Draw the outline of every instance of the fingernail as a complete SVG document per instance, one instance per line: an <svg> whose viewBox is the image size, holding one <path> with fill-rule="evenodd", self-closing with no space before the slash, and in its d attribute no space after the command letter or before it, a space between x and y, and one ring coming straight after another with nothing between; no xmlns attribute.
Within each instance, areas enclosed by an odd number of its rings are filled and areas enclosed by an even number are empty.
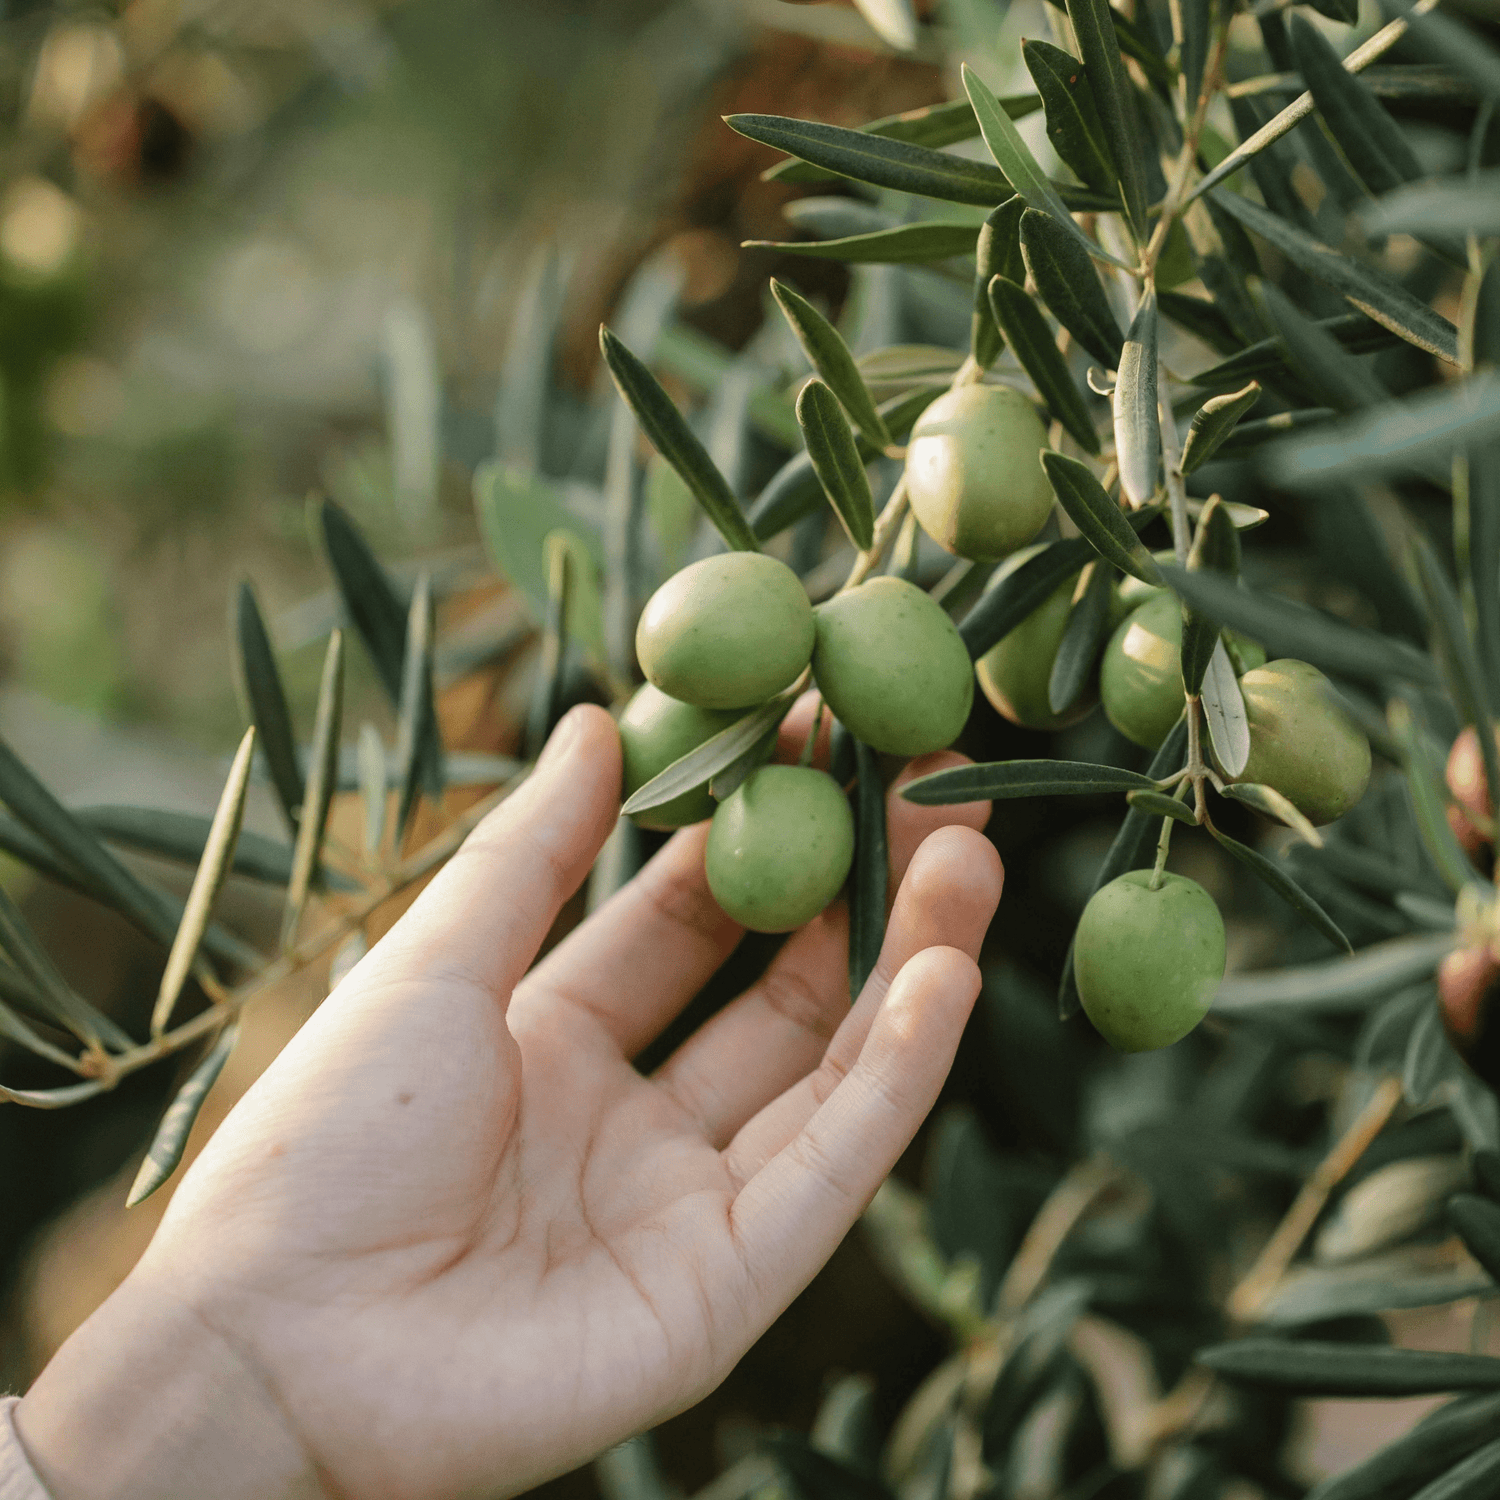
<svg viewBox="0 0 1500 1500"><path fill-rule="evenodd" d="M538 760L537 770L549 769L566 756L578 737L580 722L579 710L575 707L567 712L553 729Z"/></svg>

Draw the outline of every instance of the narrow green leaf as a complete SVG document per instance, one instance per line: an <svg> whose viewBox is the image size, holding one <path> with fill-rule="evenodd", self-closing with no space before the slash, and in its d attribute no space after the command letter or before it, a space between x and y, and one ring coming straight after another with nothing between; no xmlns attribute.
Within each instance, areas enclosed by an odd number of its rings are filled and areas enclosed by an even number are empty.
<svg viewBox="0 0 1500 1500"><path fill-rule="evenodd" d="M1018 194L989 213L980 231L976 246L976 273L974 287L974 308L971 323L971 354L981 369L988 369L1001 352L1004 340L995 318L988 291L991 280L998 275L1018 284L1023 283L1026 275L1019 239L1020 221L1027 209L1025 200Z"/></svg>
<svg viewBox="0 0 1500 1500"><path fill-rule="evenodd" d="M1193 809L1180 800L1165 793L1153 791L1137 790L1127 793L1127 801L1133 809L1153 817L1163 817L1190 824L1196 825L1197 819Z"/></svg>
<svg viewBox="0 0 1500 1500"><path fill-rule="evenodd" d="M730 487L654 375L607 327L600 325L600 349L616 386L657 451L669 462L683 480L731 549L753 551L759 547Z"/></svg>
<svg viewBox="0 0 1500 1500"><path fill-rule="evenodd" d="M242 824L257 733L252 725L246 732L231 765L189 893L182 918L164 968L152 1013L151 1034L158 1037L166 1028L196 956L211 917L213 906L231 867Z"/></svg>
<svg viewBox="0 0 1500 1500"><path fill-rule="evenodd" d="M223 1029L210 1050L194 1070L165 1113L126 1198L126 1208L133 1207L148 1198L169 1178L181 1161L193 1125L210 1090L220 1074L238 1038L239 1024L233 1021Z"/></svg>
<svg viewBox="0 0 1500 1500"><path fill-rule="evenodd" d="M1148 287L1133 318L1120 359L1113 399L1113 424L1122 489L1133 506L1145 505L1156 491L1160 454L1157 353L1158 327L1154 288ZM1081 3L1103 4L1105 0L1077 0Z"/></svg>
<svg viewBox="0 0 1500 1500"><path fill-rule="evenodd" d="M710 795L717 801L722 801L731 796L752 772L769 761L776 750L779 726L772 726L758 741L738 756L727 766L715 772L708 784Z"/></svg>
<svg viewBox="0 0 1500 1500"><path fill-rule="evenodd" d="M988 149L1008 181L1031 208L1050 215L1062 231L1070 235L1085 253L1124 266L1123 262L1089 239L1077 225L1059 193L1041 169L1013 123L983 81L964 64L962 70L964 85L972 102Z"/></svg>
<svg viewBox="0 0 1500 1500"><path fill-rule="evenodd" d="M1229 783L1224 786L1222 795L1242 803L1296 831L1311 847L1322 849L1325 841L1319 831L1285 796L1271 787L1256 783Z"/></svg>
<svg viewBox="0 0 1500 1500"><path fill-rule="evenodd" d="M1214 614L1227 626L1262 643L1272 658L1288 656L1308 661L1332 675L1380 685L1392 678L1434 684L1436 676L1430 656L1378 632L1351 626L1290 599L1253 592L1214 575L1169 566L1162 569L1166 583L1191 604Z"/></svg>
<svg viewBox="0 0 1500 1500"><path fill-rule="evenodd" d="M1261 1308L1259 1321L1273 1326L1294 1327L1350 1316L1361 1316L1421 1307L1434 1307L1471 1297L1489 1295L1493 1289L1482 1277L1461 1271L1403 1274L1398 1269L1387 1275L1377 1274L1373 1265L1369 1269L1334 1265L1293 1270Z"/></svg>
<svg viewBox="0 0 1500 1500"><path fill-rule="evenodd" d="M825 317L796 291L773 278L770 283L771 291L813 367L869 442L881 449L889 444L891 438L852 356L839 333Z"/></svg>
<svg viewBox="0 0 1500 1500"><path fill-rule="evenodd" d="M1050 215L1029 208L1022 214L1019 237L1025 265L1044 303L1081 346L1111 370L1120 366L1124 337L1088 253Z"/></svg>
<svg viewBox="0 0 1500 1500"><path fill-rule="evenodd" d="M1116 502L1112 500L1087 465L1081 461L1051 450L1044 450L1041 456L1042 465L1063 508L1092 547L1104 560L1148 584L1159 585L1162 581L1161 572Z"/></svg>
<svg viewBox="0 0 1500 1500"><path fill-rule="evenodd" d="M1078 572L1095 554L1090 544L1079 537L1050 543L986 592L958 627L972 658L977 660L1042 604L1065 579Z"/></svg>
<svg viewBox="0 0 1500 1500"><path fill-rule="evenodd" d="M1469 1251L1494 1281L1500 1282L1500 1206L1476 1194L1460 1193L1450 1198L1447 1203L1448 1218L1463 1240Z"/></svg>
<svg viewBox="0 0 1500 1500"><path fill-rule="evenodd" d="M1469 499L1469 579L1475 610L1476 642L1493 702L1500 701L1500 590L1495 581L1500 578L1500 445L1492 442L1471 451L1468 463Z"/></svg>
<svg viewBox="0 0 1500 1500"><path fill-rule="evenodd" d="M237 676L250 720L256 728L260 751L291 835L295 837L297 816L303 797L303 782L296 754L295 739L284 689L273 648L251 583L242 581L237 591L235 628Z"/></svg>
<svg viewBox="0 0 1500 1500"><path fill-rule="evenodd" d="M742 248L771 250L782 253L854 264L921 264L974 254L979 229L973 224L929 220L866 233L821 240L788 241L750 240L742 242Z"/></svg>
<svg viewBox="0 0 1500 1500"><path fill-rule="evenodd" d="M1491 1500L1500 1484L1500 1437L1476 1451L1412 1496L1412 1500Z"/></svg>
<svg viewBox="0 0 1500 1500"><path fill-rule="evenodd" d="M885 787L876 752L856 740L856 785L855 798L856 830L855 855L849 891L849 983L851 1003L857 1000L878 960L885 934L888 873L888 853Z"/></svg>
<svg viewBox="0 0 1500 1500"><path fill-rule="evenodd" d="M1067 14L1073 26L1096 105L1115 164L1126 213L1136 236L1144 242L1147 225L1147 194L1140 137L1132 89L1121 54L1115 15L1107 0L1067 0Z"/></svg>
<svg viewBox="0 0 1500 1500"><path fill-rule="evenodd" d="M1269 324L1276 329L1289 366L1322 401L1340 410L1351 411L1389 401L1391 395L1366 365L1360 363L1332 334L1300 312L1282 290L1271 283L1255 280L1250 286Z"/></svg>
<svg viewBox="0 0 1500 1500"><path fill-rule="evenodd" d="M338 778L339 745L342 716L344 665L343 632L336 629L331 634L325 655L316 710L306 794L295 846L283 920L281 945L284 950L290 947L307 901L314 872L319 863L326 824Z"/></svg>
<svg viewBox="0 0 1500 1500"><path fill-rule="evenodd" d="M1387 722L1405 758L1404 768L1406 784L1418 830L1435 867L1449 889L1457 894L1475 881L1476 873L1447 820L1446 812L1447 802L1440 769L1424 732L1404 698L1394 697L1387 706Z"/></svg>
<svg viewBox="0 0 1500 1500"><path fill-rule="evenodd" d="M1190 474L1213 456L1242 418L1260 399L1262 389L1258 382L1252 381L1240 391L1211 397L1194 415L1182 450L1181 470L1184 475Z"/></svg>
<svg viewBox="0 0 1500 1500"><path fill-rule="evenodd" d="M539 757L561 712L565 683L571 604L577 586L575 560L566 532L560 530L549 534L544 543L544 553L548 584L548 609L529 709L526 733L527 759L534 760Z"/></svg>
<svg viewBox="0 0 1500 1500"><path fill-rule="evenodd" d="M396 756L398 799L394 836L399 849L418 796L421 765L418 751L429 735L435 738L436 713L433 692L433 616L430 572L422 571L413 594L407 621L403 677L396 737Z"/></svg>
<svg viewBox="0 0 1500 1500"><path fill-rule="evenodd" d="M867 475L842 405L823 381L813 378L805 384L797 402L797 414L809 457L827 496L855 547L863 552L873 544L874 526L873 500Z"/></svg>
<svg viewBox="0 0 1500 1500"><path fill-rule="evenodd" d="M1248 719L1242 693L1222 638L1216 638L1200 687L1201 702L1214 756L1227 775L1236 776L1242 773L1248 761L1250 746Z"/></svg>
<svg viewBox="0 0 1500 1500"><path fill-rule="evenodd" d="M1109 766L1082 762L1051 760L1013 760L960 766L920 777L902 788L903 799L925 806L1048 795L1087 795L1119 791L1157 790L1151 777Z"/></svg>
<svg viewBox="0 0 1500 1500"><path fill-rule="evenodd" d="M1239 538L1221 499L1215 495L1202 512L1187 563L1189 571L1209 570L1231 578L1238 577L1240 560ZM1221 623L1210 614L1185 604L1183 635L1181 647L1181 669L1185 693L1190 697L1198 696L1211 658L1220 643Z"/></svg>
<svg viewBox="0 0 1500 1500"><path fill-rule="evenodd" d="M1079 699L1090 683L1101 651L1110 633L1110 608L1115 574L1112 568L1100 561L1093 565L1082 595L1073 605L1054 657L1048 685L1049 706L1054 714L1062 714Z"/></svg>
<svg viewBox="0 0 1500 1500"><path fill-rule="evenodd" d="M1500 1388L1500 1358L1375 1345L1302 1340L1293 1341L1252 1338L1199 1350L1196 1360L1226 1379L1256 1388L1307 1397L1409 1396L1465 1390Z"/></svg>
<svg viewBox="0 0 1500 1500"><path fill-rule="evenodd" d="M1043 41L1023 40L1022 55L1041 97L1046 119L1046 132L1060 158L1089 186L1112 195L1116 190L1118 175L1084 65L1070 54Z"/></svg>
<svg viewBox="0 0 1500 1500"><path fill-rule="evenodd" d="M1043 316L1023 287L998 274L989 284L989 298L995 320L1019 362L1031 378L1051 414L1087 452L1098 454L1099 442L1086 400L1073 378Z"/></svg>
<svg viewBox="0 0 1500 1500"><path fill-rule="evenodd" d="M357 747L357 765L359 789L364 816L364 854L369 863L378 860L383 843L388 799L388 771L384 746L379 733L373 724L366 722L361 726Z"/></svg>
<svg viewBox="0 0 1500 1500"><path fill-rule="evenodd" d="M1483 98L1500 98L1500 54L1471 27L1428 6L1407 4L1402 0L1381 0L1381 7L1406 23L1419 50L1469 79Z"/></svg>
<svg viewBox="0 0 1500 1500"><path fill-rule="evenodd" d="M1338 1013L1364 1010L1375 1001L1415 983L1429 980L1454 944L1451 932L1438 934L1422 933L1361 948L1359 954L1263 972L1228 975L1215 998L1214 1009L1230 1014L1247 1014L1265 1007L1290 1006L1310 1014Z"/></svg>
<svg viewBox="0 0 1500 1500"><path fill-rule="evenodd" d="M1214 303L1201 298L1159 288L1157 292L1159 313L1224 355L1237 357L1245 350L1245 342L1224 312Z"/></svg>
<svg viewBox="0 0 1500 1500"><path fill-rule="evenodd" d="M1346 953L1352 954L1353 949L1347 937L1322 907L1277 864L1211 826L1210 831L1219 844L1245 865L1309 924Z"/></svg>
<svg viewBox="0 0 1500 1500"><path fill-rule="evenodd" d="M1218 364L1190 378L1191 384L1214 387L1239 386L1246 378L1272 375L1289 370L1284 339L1272 338L1252 344ZM1396 336L1360 312L1315 321L1314 326L1334 339L1351 355L1379 352L1401 343Z"/></svg>
<svg viewBox="0 0 1500 1500"><path fill-rule="evenodd" d="M640 430L632 412L625 402L612 403L603 477L600 532L604 553L600 607L608 666L619 681L630 681L635 668L634 635L640 609L658 581L653 559L648 559L644 533L649 502L647 486L636 458ZM674 556L685 554L698 520L697 506L672 468L659 459L653 467L658 478L653 496L666 543L662 549L661 568L675 571ZM680 502L674 518L671 510L674 498ZM577 609L569 631L577 630ZM579 572L587 572L582 557Z"/></svg>
<svg viewBox="0 0 1500 1500"><path fill-rule="evenodd" d="M1012 186L994 165L934 150L924 146L846 128L774 115L736 114L725 117L725 123L742 136L783 151L827 172L880 187L941 200L991 207L1011 196Z"/></svg>
<svg viewBox="0 0 1500 1500"><path fill-rule="evenodd" d="M0 1100L34 1108L53 1109L70 1107L97 1096L112 1085L103 1079L47 1090L33 1090L13 1089L0 1084Z"/></svg>
<svg viewBox="0 0 1500 1500"><path fill-rule="evenodd" d="M1219 503L1239 531L1256 529L1270 519L1270 513L1257 507L1235 502L1224 501L1220 496L1215 495L1210 499ZM1189 516L1195 520L1199 518L1209 502L1189 498L1187 508Z"/></svg>
<svg viewBox="0 0 1500 1500"><path fill-rule="evenodd" d="M1392 190L1361 211L1358 219L1365 233L1372 238L1394 233L1406 233L1439 241L1460 241L1468 233L1484 238L1500 234L1500 173L1491 171L1475 175L1424 181Z"/></svg>
<svg viewBox="0 0 1500 1500"><path fill-rule="evenodd" d="M631 816L669 802L684 793L705 785L781 723L795 700L797 685L763 704L674 762L639 789L623 806L622 814Z"/></svg>
<svg viewBox="0 0 1500 1500"><path fill-rule="evenodd" d="M8 1003L0 1002L0 1036L69 1071L79 1072L80 1066L77 1057L40 1036L28 1021ZM0 965L0 984L8 998L25 1007L30 1014L38 1018L49 1018L50 1012L46 1002L34 987L19 972L7 965Z"/></svg>
<svg viewBox="0 0 1500 1500"><path fill-rule="evenodd" d="M1260 206L1230 191L1216 191L1215 203L1283 253L1300 270L1333 289L1368 316L1408 342L1457 365L1457 333L1454 326L1385 273L1340 254Z"/></svg>
<svg viewBox="0 0 1500 1500"><path fill-rule="evenodd" d="M1219 446L1218 455L1221 459L1233 458L1240 459L1256 455L1261 445L1288 434L1306 428L1324 424L1336 414L1332 408L1317 407L1279 413L1272 417L1238 424Z"/></svg>

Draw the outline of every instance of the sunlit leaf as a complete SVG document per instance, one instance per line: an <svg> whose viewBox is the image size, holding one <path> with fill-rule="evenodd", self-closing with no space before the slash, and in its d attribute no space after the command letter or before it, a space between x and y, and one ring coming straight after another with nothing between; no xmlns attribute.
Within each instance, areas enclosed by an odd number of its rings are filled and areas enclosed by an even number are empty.
<svg viewBox="0 0 1500 1500"><path fill-rule="evenodd" d="M1191 473L1210 459L1232 432L1241 419L1260 399L1262 387L1253 381L1241 390L1209 398L1194 416L1181 453L1181 470L1184 475Z"/></svg>
<svg viewBox="0 0 1500 1500"><path fill-rule="evenodd" d="M1173 796L1161 792L1141 790L1127 792L1127 800L1131 808L1153 817L1165 817L1190 824L1197 824L1196 814L1192 807Z"/></svg>
<svg viewBox="0 0 1500 1500"><path fill-rule="evenodd" d="M1151 498L1157 486L1161 439L1158 412L1158 381L1157 358L1158 328L1154 289L1148 287L1136 312L1121 353L1113 399L1113 423L1121 486L1133 506L1145 505Z"/></svg>
<svg viewBox="0 0 1500 1500"><path fill-rule="evenodd" d="M769 284L776 300L813 367L869 442L880 449L891 442L890 434L876 408L857 365L837 329L799 293L773 278Z"/></svg>
<svg viewBox="0 0 1500 1500"><path fill-rule="evenodd" d="M1247 764L1250 750L1250 738L1247 713L1242 693L1222 638L1217 638L1214 643L1200 687L1201 701L1214 757L1228 776L1240 775Z"/></svg>
<svg viewBox="0 0 1500 1500"><path fill-rule="evenodd" d="M1084 182L1101 191L1114 193L1118 177L1105 130L1100 119L1084 65L1070 54L1046 42L1028 39L1022 42L1022 57L1037 87L1045 110L1047 134L1059 156Z"/></svg>
<svg viewBox="0 0 1500 1500"><path fill-rule="evenodd" d="M1227 1013L1247 1013L1264 1007L1287 1006L1312 1014L1357 1011L1414 983L1429 979L1453 946L1452 933L1422 933L1364 947L1355 956L1226 977L1214 1001L1215 1009Z"/></svg>
<svg viewBox="0 0 1500 1500"><path fill-rule="evenodd" d="M1317 829L1282 793L1271 787L1256 783L1229 783L1222 788L1224 796L1243 803L1293 829L1313 848L1324 848L1324 840Z"/></svg>
<svg viewBox="0 0 1500 1500"><path fill-rule="evenodd" d="M1024 199L1016 195L990 212L980 231L975 249L976 265L973 312L971 322L971 354L981 369L989 369L1005 344L989 298L990 281L998 275L1018 284L1024 283L1026 272L1019 239L1020 222L1027 209Z"/></svg>

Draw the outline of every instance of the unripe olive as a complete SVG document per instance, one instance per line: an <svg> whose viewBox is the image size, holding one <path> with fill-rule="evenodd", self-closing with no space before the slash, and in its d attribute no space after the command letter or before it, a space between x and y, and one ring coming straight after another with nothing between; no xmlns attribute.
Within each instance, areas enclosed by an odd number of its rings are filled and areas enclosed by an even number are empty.
<svg viewBox="0 0 1500 1500"><path fill-rule="evenodd" d="M846 879L853 856L854 826L849 804L840 786L825 771L795 766L766 765L755 770L717 809L710 827L705 860L708 885L721 909L744 927L763 932L788 932L811 920L835 898Z"/></svg>
<svg viewBox="0 0 1500 1500"><path fill-rule="evenodd" d="M1472 819L1493 819L1493 807L1486 782L1485 770L1476 732L1472 726L1466 726L1455 739L1449 753L1445 774L1446 784L1456 804L1446 807L1448 822L1468 854L1476 854L1488 840ZM1500 730L1496 730L1496 740L1500 745Z"/></svg>
<svg viewBox="0 0 1500 1500"><path fill-rule="evenodd" d="M1353 807L1364 794L1371 770L1371 751L1364 733L1335 698L1331 685L1321 672L1305 662L1282 658L1248 672L1240 679L1250 731L1250 755L1238 781L1262 783L1282 793L1314 824L1329 823Z"/></svg>
<svg viewBox="0 0 1500 1500"><path fill-rule="evenodd" d="M677 760L740 718L739 711L702 709L672 698L647 682L638 689L622 713L618 725L621 740L623 769L623 794L626 799ZM659 830L673 829L711 817L717 806L706 785L688 791L669 802L634 816L633 821L643 828Z"/></svg>
<svg viewBox="0 0 1500 1500"><path fill-rule="evenodd" d="M1083 912L1074 939L1074 972L1080 999L1089 1019L1111 1045L1126 1053L1168 1046L1191 1031L1208 1011L1224 973L1226 949L1223 921L1213 900L1202 886L1187 877L1162 872L1159 889L1151 889L1152 871L1134 870L1114 879L1094 894Z"/></svg>
<svg viewBox="0 0 1500 1500"><path fill-rule="evenodd" d="M1110 620L1111 628L1115 627L1135 609L1148 600L1169 592L1163 585L1153 585L1128 574L1119 578L1111 600ZM1175 553L1170 549L1156 551L1151 554L1154 561L1160 566L1173 566L1177 561Z"/></svg>
<svg viewBox="0 0 1500 1500"><path fill-rule="evenodd" d="M1181 670L1182 613L1179 599L1168 591L1149 597L1118 625L1104 651L1100 672L1100 695L1108 720L1129 740L1153 751L1162 743L1181 715L1185 701Z"/></svg>
<svg viewBox="0 0 1500 1500"><path fill-rule="evenodd" d="M932 598L910 582L888 575L867 581L817 607L813 673L828 708L856 739L883 753L911 757L947 748L964 727L972 703L974 675L968 652L952 620Z"/></svg>
<svg viewBox="0 0 1500 1500"><path fill-rule="evenodd" d="M1081 694L1079 701L1060 714L1052 713L1047 689L1055 657L1067 624L1079 574L1074 574L1058 586L1051 595L976 663L976 676L985 696L1001 715L1020 726L1049 731L1077 721L1089 711L1095 699L1093 692ZM1031 546L1013 555L996 573L994 582L998 583L1042 549Z"/></svg>
<svg viewBox="0 0 1500 1500"><path fill-rule="evenodd" d="M929 406L914 425L908 446L905 471L910 507L924 530L948 551L973 559L989 560L1007 556L1034 537L1049 516L1054 496L1039 457L1047 445L1045 428L1029 400L1009 387L969 384L947 392Z"/></svg>
<svg viewBox="0 0 1500 1500"><path fill-rule="evenodd" d="M787 565L760 552L730 551L692 563L664 582L646 604L636 631L636 650L643 672L654 685L674 698L705 709L745 708L760 703L788 686L807 665L813 647L814 629L811 606L801 582Z"/></svg>

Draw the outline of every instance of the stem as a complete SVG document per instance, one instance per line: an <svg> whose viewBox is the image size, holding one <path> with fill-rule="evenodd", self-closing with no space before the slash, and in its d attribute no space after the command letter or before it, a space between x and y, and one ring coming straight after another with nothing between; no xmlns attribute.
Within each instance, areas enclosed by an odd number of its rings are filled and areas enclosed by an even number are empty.
<svg viewBox="0 0 1500 1500"><path fill-rule="evenodd" d="M1165 816L1162 820L1162 827L1158 842L1155 861L1148 888L1154 892L1161 888L1169 852L1172 830L1176 820Z"/></svg>
<svg viewBox="0 0 1500 1500"><path fill-rule="evenodd" d="M1077 1164L1057 1184L1031 1223L1006 1272L996 1298L996 1307L1002 1315L1016 1312L1031 1300L1046 1278L1056 1254L1081 1219L1105 1191L1121 1182L1120 1169L1100 1156Z"/></svg>
<svg viewBox="0 0 1500 1500"><path fill-rule="evenodd" d="M812 763L824 715L825 704L820 696L816 705L812 723L803 745L798 764L804 768L809 767Z"/></svg>

